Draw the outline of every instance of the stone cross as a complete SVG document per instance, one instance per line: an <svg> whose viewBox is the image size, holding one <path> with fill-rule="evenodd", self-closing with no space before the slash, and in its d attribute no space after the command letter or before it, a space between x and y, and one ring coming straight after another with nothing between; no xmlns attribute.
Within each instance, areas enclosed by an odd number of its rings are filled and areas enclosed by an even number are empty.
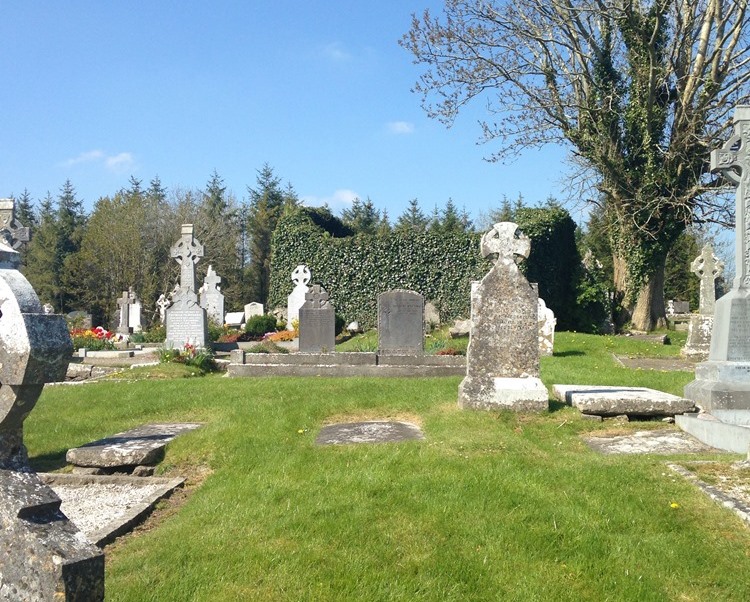
<svg viewBox="0 0 750 602"><path fill-rule="evenodd" d="M291 279L294 283L296 287L305 286L310 282L311 277L311 273L309 267L303 264L299 264L292 272Z"/></svg>
<svg viewBox="0 0 750 602"><path fill-rule="evenodd" d="M708 244L703 247L701 254L691 263L691 271L697 275L700 279L700 290L699 313L703 315L713 315L715 310L715 280L722 275L724 266L723 262L718 259L714 254L712 246Z"/></svg>
<svg viewBox="0 0 750 602"><path fill-rule="evenodd" d="M212 292L216 292L220 291L220 287L218 286L222 280L216 273L210 265L209 266L204 281L205 292L209 293Z"/></svg>
<svg viewBox="0 0 750 602"><path fill-rule="evenodd" d="M711 152L711 171L720 173L737 187L736 198L735 226L736 234L735 254L736 274L733 284L733 289L746 289L750 287L750 152L750 105L740 105L735 108L734 120L734 134L724 145L721 149L716 149Z"/></svg>
<svg viewBox="0 0 750 602"><path fill-rule="evenodd" d="M11 199L0 199L0 239L4 241L6 245L14 249L18 249L22 243L30 241L30 229L21 225L15 217L15 202Z"/></svg>
<svg viewBox="0 0 750 602"><path fill-rule="evenodd" d="M129 333L129 308L131 301L131 295L130 291L123 291L122 295L123 296L117 299L117 303L120 308L120 318L118 332Z"/></svg>
<svg viewBox="0 0 750 602"><path fill-rule="evenodd" d="M517 263L523 259L528 257L530 250L530 240L524 235L520 231L515 223L509 222L501 222L493 225L492 229L483 235L480 244L480 251L483 258L494 258L496 255L498 260L506 258L514 260Z"/></svg>
<svg viewBox="0 0 750 602"><path fill-rule="evenodd" d="M315 309L319 309L324 307L328 304L329 296L327 292L319 285L317 284L310 287L310 291L305 294L305 300L309 307Z"/></svg>
<svg viewBox="0 0 750 602"><path fill-rule="evenodd" d="M162 324L165 322L165 314L166 308L171 305L171 301L167 298L165 294L161 294L156 303L159 313Z"/></svg>
<svg viewBox="0 0 750 602"><path fill-rule="evenodd" d="M180 285L182 289L189 289L195 292L195 266L204 255L204 248L193 236L193 224L182 224L181 237L170 249L170 256L175 259L181 267L181 278Z"/></svg>

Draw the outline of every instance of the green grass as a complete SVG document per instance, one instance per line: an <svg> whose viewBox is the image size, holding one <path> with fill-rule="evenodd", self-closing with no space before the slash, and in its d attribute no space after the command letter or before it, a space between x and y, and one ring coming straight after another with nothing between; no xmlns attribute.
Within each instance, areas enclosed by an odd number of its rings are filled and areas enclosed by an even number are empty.
<svg viewBox="0 0 750 602"><path fill-rule="evenodd" d="M564 408L537 416L463 411L456 408L458 377L422 379L328 378L276 378L228 379L213 375L202 378L103 383L47 389L26 423L26 441L36 468L61 466L67 448L150 421L204 421L206 426L172 441L161 469L168 474L194 474L197 466L210 469L210 476L194 490L182 507L149 530L108 549L107 599L113 601L394 600L593 600L750 600L750 532L737 518L665 468L665 456L602 456L588 449L580 435L612 427L583 420L574 409ZM612 346L620 353L619 340L558 332L556 356L542 361L544 383L593 381L617 385L620 378L649 386L661 379L677 390L676 373L619 369L611 360ZM313 441L320 427L329 421L393 417L420 422L427 440L402 444L317 447ZM652 353L646 344L629 341L627 353ZM706 455L698 458L726 461L726 456ZM635 429L642 425L626 424L616 428Z"/></svg>

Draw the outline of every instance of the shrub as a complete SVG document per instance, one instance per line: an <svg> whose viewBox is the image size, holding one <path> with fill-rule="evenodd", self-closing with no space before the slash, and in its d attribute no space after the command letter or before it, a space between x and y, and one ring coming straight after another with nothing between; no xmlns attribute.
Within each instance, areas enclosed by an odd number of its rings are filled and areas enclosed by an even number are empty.
<svg viewBox="0 0 750 602"><path fill-rule="evenodd" d="M143 332L143 342L150 343L159 343L163 342L166 338L166 327L163 325L156 325L148 330Z"/></svg>
<svg viewBox="0 0 750 602"><path fill-rule="evenodd" d="M247 350L250 353L289 353L289 350L276 344L276 343L268 339L266 339L261 342L253 346Z"/></svg>
<svg viewBox="0 0 750 602"><path fill-rule="evenodd" d="M246 323L245 328L245 332L252 337L257 338L262 338L267 333L275 331L277 322L275 317L271 315L260 315L258 316L252 316Z"/></svg>
<svg viewBox="0 0 750 602"><path fill-rule="evenodd" d="M295 331L287 330L281 330L274 333L267 334L264 338L264 340L268 340L272 342L293 341L298 335Z"/></svg>
<svg viewBox="0 0 750 602"><path fill-rule="evenodd" d="M182 349L170 348L160 348L158 354L160 363L181 363L188 366L194 367L203 372L211 372L218 369L213 353L210 349L195 346L188 343Z"/></svg>

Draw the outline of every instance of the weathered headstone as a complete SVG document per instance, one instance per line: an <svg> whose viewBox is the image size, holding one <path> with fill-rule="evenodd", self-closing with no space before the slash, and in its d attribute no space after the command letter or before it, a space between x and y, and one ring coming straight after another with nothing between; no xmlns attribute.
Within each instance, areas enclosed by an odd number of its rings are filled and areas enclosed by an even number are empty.
<svg viewBox="0 0 750 602"><path fill-rule="evenodd" d="M33 288L18 270L20 259L14 248L13 232L0 243L0 296L3 300L0 324L0 387L3 399L0 407L0 539L3 558L0 564L0 599L46 601L60 600L97 602L104 599L104 556L100 550L88 542L60 510L61 500L29 466L27 452L23 442L23 422L35 405L45 383L64 379L72 347L64 316L45 313Z"/></svg>
<svg viewBox="0 0 750 602"><path fill-rule="evenodd" d="M299 310L306 301L306 295L309 290L308 284L311 278L311 272L307 265L299 264L292 272L291 279L295 286L288 298L287 311L287 330L294 330L293 321L299 320Z"/></svg>
<svg viewBox="0 0 750 602"><path fill-rule="evenodd" d="M218 325L222 325L224 317L224 296L221 292L220 284L222 279L216 273L210 264L204 279L204 283L200 290L200 305L205 311L209 320Z"/></svg>
<svg viewBox="0 0 750 602"><path fill-rule="evenodd" d="M424 297L417 292L401 289L397 289L378 294L378 353L383 354L408 355L422 355L424 348Z"/></svg>
<svg viewBox="0 0 750 602"><path fill-rule="evenodd" d="M116 333L126 335L130 333L129 320L130 303L131 303L130 291L123 291L122 296L117 299L117 304L119 307L119 319Z"/></svg>
<svg viewBox="0 0 750 602"><path fill-rule="evenodd" d="M23 243L30 241L30 229L24 226L16 219L15 212L15 203L13 199L0 199L0 241L15 250L21 247Z"/></svg>
<svg viewBox="0 0 750 602"><path fill-rule="evenodd" d="M166 311L166 336L165 343L166 347L181 348L188 343L198 347L204 347L208 340L208 331L206 311L199 305L195 282L195 266L204 254L204 248L193 236L193 224L183 224L181 230L181 237L171 248L170 255L177 261L181 268L181 276L179 288L172 294L172 304Z"/></svg>
<svg viewBox="0 0 750 602"><path fill-rule="evenodd" d="M137 333L142 331L142 324L141 320L142 306L141 302L131 288L129 290L130 300L130 304L128 312L128 326L131 332Z"/></svg>
<svg viewBox="0 0 750 602"><path fill-rule="evenodd" d="M686 314L690 312L690 306L689 302L685 301L673 300L668 300L666 306L666 311L667 315L671 316L676 315Z"/></svg>
<svg viewBox="0 0 750 602"><path fill-rule="evenodd" d="M159 297L156 302L156 306L158 311L161 323L164 324L166 320L166 310L171 304L171 302L163 292Z"/></svg>
<svg viewBox="0 0 750 602"><path fill-rule="evenodd" d="M245 305L244 307L245 321L249 320L252 316L260 316L264 315L264 307L262 303L252 302Z"/></svg>
<svg viewBox="0 0 750 602"><path fill-rule="evenodd" d="M311 286L306 296L306 301L299 311L299 353L331 353L335 351L335 311L333 305L329 302L328 293L318 284Z"/></svg>
<svg viewBox="0 0 750 602"><path fill-rule="evenodd" d="M547 307L545 301L539 297L538 302L538 327L539 349L540 355L548 356L553 355L556 318L553 311Z"/></svg>
<svg viewBox="0 0 750 602"><path fill-rule="evenodd" d="M539 411L548 409L548 391L539 378L538 295L518 268L517 262L529 256L530 246L529 238L522 234L515 223L503 222L494 225L492 229L482 237L480 248L483 258L496 258L493 266L481 281L472 286L470 343L467 352L467 373L459 388L458 403L461 408L482 409L510 409L518 411Z"/></svg>
<svg viewBox="0 0 750 602"><path fill-rule="evenodd" d="M716 304L715 293L715 280L722 275L724 265L714 254L712 246L708 244L703 247L701 254L691 263L691 271L700 278L699 314L691 314L688 326L688 333L686 344L681 351L683 355L707 360L710 350L711 334L713 327L714 313Z"/></svg>
<svg viewBox="0 0 750 602"><path fill-rule="evenodd" d="M685 387L685 396L705 410L719 409L750 410L750 216L748 212L748 200L750 196L750 105L741 105L736 108L734 119L734 134L722 148L711 152L711 170L720 173L737 187L735 220L736 224L735 262L736 276L731 290L716 302L709 358L696 366L696 379Z"/></svg>

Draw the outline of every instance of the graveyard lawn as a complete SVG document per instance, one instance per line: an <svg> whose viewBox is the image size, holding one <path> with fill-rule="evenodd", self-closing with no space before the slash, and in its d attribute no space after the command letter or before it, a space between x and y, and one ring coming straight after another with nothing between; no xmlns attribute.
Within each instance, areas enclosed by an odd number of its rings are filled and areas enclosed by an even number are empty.
<svg viewBox="0 0 750 602"><path fill-rule="evenodd" d="M687 456L599 455L581 440L582 433L613 431L612 423L598 424L582 419L576 410L558 405L540 416L462 411L456 405L459 377L421 379L329 378L276 378L230 379L212 375L199 379L102 383L46 389L26 424L26 441L35 467L61 467L66 449L149 422L205 422L205 426L170 442L160 472L169 475L209 474L169 516L107 548L107 599L111 601L362 600L572 600L750 600L750 528L665 467L666 462L685 460ZM648 343L558 332L555 357L541 358L544 383L639 384L678 394L692 374L622 369L612 359L612 354L678 354L679 344L651 351ZM390 418L418 423L426 439L399 444L315 446L314 439L324 424ZM671 428L658 422L616 425L618 431ZM728 463L741 458L734 455L707 454L688 457Z"/></svg>

